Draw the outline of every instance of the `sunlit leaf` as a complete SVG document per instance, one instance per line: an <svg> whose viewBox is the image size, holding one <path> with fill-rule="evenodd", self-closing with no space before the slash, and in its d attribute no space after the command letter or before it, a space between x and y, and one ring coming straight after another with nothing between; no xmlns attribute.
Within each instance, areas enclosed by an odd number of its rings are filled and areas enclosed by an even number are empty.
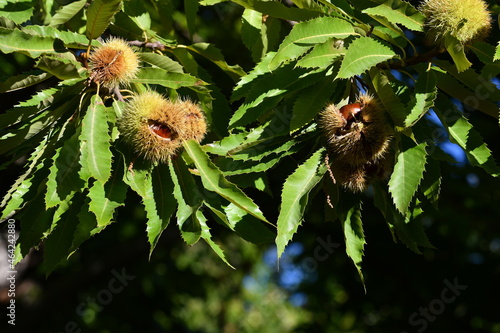
<svg viewBox="0 0 500 333"><path fill-rule="evenodd" d="M277 224L278 230L276 241L278 257L282 255L286 246L290 242L302 221L304 212L308 201L308 196L310 192L322 178L326 170L326 166L324 162L324 148L317 151L306 161L301 165L288 177L283 186L281 206Z"/></svg>
<svg viewBox="0 0 500 333"><path fill-rule="evenodd" d="M348 78L362 73L379 63L395 57L397 55L391 49L372 38L366 37L360 37L352 42L348 47L340 68L337 78Z"/></svg>
<svg viewBox="0 0 500 333"><path fill-rule="evenodd" d="M471 164L475 166L480 166L490 174L496 177L500 176L500 170L490 150L485 143L482 137L472 125L468 121L456 108L451 102L440 96L436 101L436 113L442 122L447 128L450 135L450 140L464 149Z"/></svg>
<svg viewBox="0 0 500 333"><path fill-rule="evenodd" d="M426 144L424 143L417 145L412 141L403 136L401 137L402 145L401 150L397 156L397 160L393 172L389 181L389 191L391 194L395 205L399 212L405 214L416 191L422 179L425 168L426 160Z"/></svg>
<svg viewBox="0 0 500 333"><path fill-rule="evenodd" d="M422 73L421 72L414 87L414 94L412 94L411 101L406 107L407 111L407 116L405 120L405 126L410 127L417 121L434 105L434 101L437 95L437 86L436 88L437 81L434 73L426 71Z"/></svg>
<svg viewBox="0 0 500 333"><path fill-rule="evenodd" d="M295 59L304 53L318 43L322 43L331 38L337 38L342 39L355 34L353 26L345 20L331 17L321 17L309 21L296 24L288 36L283 41L280 46L278 51L269 64L269 70L274 70L286 61Z"/></svg>
<svg viewBox="0 0 500 333"><path fill-rule="evenodd" d="M114 15L120 10L122 5L121 0L93 0L88 8L87 12L86 35L88 39L94 39L98 37L103 33L110 23Z"/></svg>
<svg viewBox="0 0 500 333"><path fill-rule="evenodd" d="M152 68L142 68L139 72L136 78L132 79L131 82L135 83L152 84L156 84L164 86L170 88L177 89L181 87L186 87L201 85L205 85L206 83L199 79L189 74L180 73L176 72L169 72L163 69L159 68Z"/></svg>
<svg viewBox="0 0 500 333"><path fill-rule="evenodd" d="M423 31L425 16L422 14L410 4L408 2L400 0L386 0L382 1L375 1L381 3L380 5L363 10L363 12L372 15L385 16L390 22L398 23L403 25L409 29L417 31Z"/></svg>
<svg viewBox="0 0 500 333"><path fill-rule="evenodd" d="M107 181L111 173L111 168L112 154L109 148L111 139L107 121L107 110L99 96L92 96L90 104L84 117L82 123L82 131L80 138L83 144L81 153L82 169L88 170L90 176L104 183Z"/></svg>
<svg viewBox="0 0 500 333"><path fill-rule="evenodd" d="M81 11L87 2L87 0L80 0L68 4L58 9L51 19L50 26L57 26L63 24L67 22L72 18L80 11Z"/></svg>
<svg viewBox="0 0 500 333"><path fill-rule="evenodd" d="M196 141L190 140L183 143L186 151L195 164L200 174L204 186L207 190L215 192L236 205L250 214L263 221L268 222L256 204L239 188L225 179L222 173L211 161Z"/></svg>

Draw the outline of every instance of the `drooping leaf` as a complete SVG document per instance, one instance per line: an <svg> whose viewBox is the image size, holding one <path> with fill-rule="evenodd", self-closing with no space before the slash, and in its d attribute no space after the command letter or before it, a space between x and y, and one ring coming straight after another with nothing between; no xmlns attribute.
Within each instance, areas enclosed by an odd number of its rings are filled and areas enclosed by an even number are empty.
<svg viewBox="0 0 500 333"><path fill-rule="evenodd" d="M226 259L223 251L218 244L213 241L212 238L209 227L206 223L207 220L201 211L198 210L196 213L196 217L199 222L201 226L201 236L218 256L230 267L234 269L234 268Z"/></svg>
<svg viewBox="0 0 500 333"><path fill-rule="evenodd" d="M263 41L262 30L264 23L261 15L263 14L251 9L245 9L242 15L242 20L241 35L242 41L245 45L252 53L252 58L256 63L260 60L265 52L265 49Z"/></svg>
<svg viewBox="0 0 500 333"><path fill-rule="evenodd" d="M423 194L436 209L438 204L439 196L441 189L441 173L439 161L434 159L428 159L428 165L424 174L420 188Z"/></svg>
<svg viewBox="0 0 500 333"><path fill-rule="evenodd" d="M153 190L153 194L156 205L156 209L161 221L161 224L148 224L147 231L151 246L150 256L162 233L167 227L171 217L177 207L175 199L173 194L174 190L174 184L170 176L169 167L163 163L154 168L152 174Z"/></svg>
<svg viewBox="0 0 500 333"><path fill-rule="evenodd" d="M39 71L35 71L37 72L32 72L24 74L14 76L10 77L6 80L0 83L0 93L10 92L13 91L35 85L48 79L53 75Z"/></svg>
<svg viewBox="0 0 500 333"><path fill-rule="evenodd" d="M417 121L434 105L434 101L437 95L437 86L436 88L437 81L435 76L433 72L426 71L422 73L421 72L414 87L414 93L412 96L410 103L406 106L407 112L407 116L405 120L405 126L410 127Z"/></svg>
<svg viewBox="0 0 500 333"><path fill-rule="evenodd" d="M74 2L73 2L66 5L57 10L57 11L52 17L50 22L50 26L54 27L67 22L72 18L79 12L81 11L87 2L87 0L79 0Z"/></svg>
<svg viewBox="0 0 500 333"><path fill-rule="evenodd" d="M457 68L458 72L462 72L466 70L472 66L472 64L467 58L465 54L465 49L463 44L455 37L448 34L445 36L444 45L446 49L452 58Z"/></svg>
<svg viewBox="0 0 500 333"><path fill-rule="evenodd" d="M282 255L286 246L293 237L299 226L302 221L304 211L308 202L308 196L310 192L322 178L326 170L326 166L323 161L324 157L324 147L317 151L306 161L301 165L288 177L283 186L281 206L277 224L278 230L276 241L278 257Z"/></svg>
<svg viewBox="0 0 500 333"><path fill-rule="evenodd" d="M168 72L177 73L183 73L184 71L182 66L177 62L166 56L154 53L139 53L139 57L144 61L148 63L158 67Z"/></svg>
<svg viewBox="0 0 500 333"><path fill-rule="evenodd" d="M35 67L39 68L56 77L62 80L70 79L75 78L83 78L83 69L80 63L73 57L73 59L69 59L54 55L44 55L38 59L35 65Z"/></svg>
<svg viewBox="0 0 500 333"><path fill-rule="evenodd" d="M49 88L39 91L29 99L25 101L18 104L18 107L23 108L27 108L33 106L37 106L39 110L49 106L54 99L53 95L60 91L59 90L58 88Z"/></svg>
<svg viewBox="0 0 500 333"><path fill-rule="evenodd" d="M340 215L340 219L343 227L347 255L351 258L360 276L361 280L366 292L364 277L362 273L361 266L364 247L366 243L361 218L361 207L362 203L360 199L354 200L354 196L347 196L347 198L343 198L342 206L342 211Z"/></svg>
<svg viewBox="0 0 500 333"><path fill-rule="evenodd" d="M19 209L26 200L30 200L24 197L30 191L36 191L39 181L43 179L45 181L48 174L48 170L45 166L43 158L45 154L52 147L48 143L48 137L46 136L34 150L28 160L26 171L16 180L2 200L0 207L3 208L1 219L5 219L10 214Z"/></svg>
<svg viewBox="0 0 500 333"><path fill-rule="evenodd" d="M62 260L66 258L70 254L73 241L73 236L79 222L77 217L83 204L83 195L76 195L70 203L68 208L61 216L51 233L49 234L44 243L44 254L43 269L46 275L50 274Z"/></svg>
<svg viewBox="0 0 500 333"><path fill-rule="evenodd" d="M325 79L305 89L303 89L294 104L292 118L290 122L290 131L292 132L306 125L313 120L316 116L328 103L331 95L338 83L327 76Z"/></svg>
<svg viewBox="0 0 500 333"><path fill-rule="evenodd" d="M406 118L406 114L405 105L401 101L399 97L395 92L390 84L391 80L389 79L388 75L385 71L373 68L370 73L375 90L381 102L397 126L404 126L404 122Z"/></svg>
<svg viewBox="0 0 500 333"><path fill-rule="evenodd" d="M353 26L347 21L332 17L321 17L309 21L296 24L288 36L283 41L280 46L278 51L269 64L269 70L273 71L286 61L295 59L304 53L318 43L322 43L331 38L335 38L342 39L355 34Z"/></svg>
<svg viewBox="0 0 500 333"><path fill-rule="evenodd" d="M352 42L348 47L337 76L337 78L349 78L353 76L361 74L379 63L395 57L397 55L391 49L372 38L366 37L360 37Z"/></svg>
<svg viewBox="0 0 500 333"><path fill-rule="evenodd" d="M107 109L98 95L92 96L90 104L84 117L82 123L82 132L79 139L82 143L81 156L82 169L88 172L90 176L104 183L110 178L111 170L112 154L110 150L110 142L111 138L109 132L107 120Z"/></svg>
<svg viewBox="0 0 500 333"><path fill-rule="evenodd" d="M408 209L411 201L422 179L425 168L426 160L426 143L422 143L417 145L411 140L402 135L401 140L402 145L401 150L397 156L397 160L392 174L389 181L389 191L392 195L393 201L398 211L404 215Z"/></svg>
<svg viewBox="0 0 500 333"><path fill-rule="evenodd" d="M468 159L472 165L481 167L490 174L496 177L500 176L500 170L490 150L484 142L483 138L477 131L468 121L456 108L450 101L441 96L436 101L436 113L449 132L451 141L457 144L464 149Z"/></svg>
<svg viewBox="0 0 500 333"><path fill-rule="evenodd" d="M493 60L497 61L495 60L500 60L500 42L499 42L496 47L495 53L493 59Z"/></svg>
<svg viewBox="0 0 500 333"><path fill-rule="evenodd" d="M377 1L380 5L363 10L364 13L371 15L376 15L385 17L392 22L401 24L411 30L418 31L423 31L425 16L410 4L408 2L401 0L384 0L382 1Z"/></svg>
<svg viewBox="0 0 500 333"><path fill-rule="evenodd" d="M475 103L470 99L487 100L490 102L496 102L500 100L500 89L492 82L493 76L489 76L484 77L471 68L465 71L459 73L455 66L447 61L441 60L437 60L433 62L446 71L446 72L468 88L472 92L467 96L463 96L462 101L468 100L470 104ZM473 91L475 95L470 95ZM490 109L494 109L491 105Z"/></svg>
<svg viewBox="0 0 500 333"><path fill-rule="evenodd" d="M46 211L43 195L38 195L35 199L30 202L18 217L21 222L21 227L23 231L19 234L18 242L21 248L21 253L23 257L28 254L31 248L38 245L46 232L50 230L52 219L55 212L55 208L51 208Z"/></svg>
<svg viewBox="0 0 500 333"><path fill-rule="evenodd" d="M190 36L191 40L195 32L197 14L199 6L198 0L184 0L184 9L186 17L187 26L189 34L189 38Z"/></svg>
<svg viewBox="0 0 500 333"><path fill-rule="evenodd" d="M104 227L111 223L116 208L124 205L127 191L127 187L123 180L124 172L123 160L120 154L114 164L113 173L106 183L97 180L89 190L88 197L91 199L89 203L89 210L96 216L96 227Z"/></svg>
<svg viewBox="0 0 500 333"><path fill-rule="evenodd" d="M88 8L87 12L86 35L89 40L94 39L98 37L103 33L110 23L114 15L120 10L122 5L121 0L93 0Z"/></svg>
<svg viewBox="0 0 500 333"><path fill-rule="evenodd" d="M67 47L82 48L88 45L89 41L85 36L76 32L60 30L56 28L50 26L34 25L28 25L30 26L23 27L22 31L34 36L45 37L51 37L56 39L56 43L59 43L60 39ZM93 41L92 45L100 45L99 41Z"/></svg>
<svg viewBox="0 0 500 333"><path fill-rule="evenodd" d="M476 109L488 115L493 117L494 119L498 119L498 106L491 101L485 98L478 98L475 92L465 87L452 76L444 73L439 70L433 68L437 79L438 88L445 92L451 96Z"/></svg>
<svg viewBox="0 0 500 333"><path fill-rule="evenodd" d="M35 36L17 29L7 29L0 26L0 51L7 53L18 52L33 58L37 57L44 53L53 53L66 51L62 43L56 43L55 39L51 37L45 37Z"/></svg>
<svg viewBox="0 0 500 333"><path fill-rule="evenodd" d="M180 73L176 72L168 72L163 69L159 68L153 68L149 67L147 68L142 68L135 79L131 80L132 83L152 84L156 84L164 86L168 88L177 89L183 87L188 87L201 85L205 85L206 83L199 79L189 74Z"/></svg>
<svg viewBox="0 0 500 333"><path fill-rule="evenodd" d="M227 207L224 207L228 222L232 229L241 237L246 240L255 244L264 244L272 242L275 239L276 235L259 220L240 208L231 202Z"/></svg>
<svg viewBox="0 0 500 333"><path fill-rule="evenodd" d="M79 164L80 156L78 137L79 133L75 133L68 140L64 142L64 145L56 150L56 153L53 158L53 162L50 168L50 173L47 179L47 189L45 199L47 208L54 207L71 196L85 186L84 182L79 178L80 162Z"/></svg>
<svg viewBox="0 0 500 333"><path fill-rule="evenodd" d="M194 244L201 238L201 225L196 215L196 213L202 205L203 197L195 183L192 175L190 174L186 165L182 159L176 159L169 164L171 178L174 184L174 190L173 194L178 203L177 216L177 223L183 239L188 245Z"/></svg>
<svg viewBox="0 0 500 333"><path fill-rule="evenodd" d="M205 188L210 191L216 192L227 200L233 203L255 217L265 222L268 222L256 204L239 188L225 179L222 173L213 163L197 142L193 140L185 141L183 145L186 151L195 164L200 174L201 179Z"/></svg>

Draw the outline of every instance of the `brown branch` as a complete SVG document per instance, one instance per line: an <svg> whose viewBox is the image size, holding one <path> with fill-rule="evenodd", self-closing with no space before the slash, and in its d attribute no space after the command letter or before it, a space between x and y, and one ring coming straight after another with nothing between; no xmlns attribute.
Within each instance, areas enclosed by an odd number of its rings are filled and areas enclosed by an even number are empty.
<svg viewBox="0 0 500 333"><path fill-rule="evenodd" d="M159 50L164 51L166 48L167 47L163 44L157 41L155 42L144 42L136 40L134 41L128 41L127 43L131 46L135 46L149 48L153 50Z"/></svg>
<svg viewBox="0 0 500 333"><path fill-rule="evenodd" d="M399 69L405 67L412 66L424 62L428 62L438 55L446 51L440 47L436 47L431 50L423 54L420 54L407 59L408 60L401 59L400 61L393 63L389 65L384 64L380 64L378 68L387 69Z"/></svg>

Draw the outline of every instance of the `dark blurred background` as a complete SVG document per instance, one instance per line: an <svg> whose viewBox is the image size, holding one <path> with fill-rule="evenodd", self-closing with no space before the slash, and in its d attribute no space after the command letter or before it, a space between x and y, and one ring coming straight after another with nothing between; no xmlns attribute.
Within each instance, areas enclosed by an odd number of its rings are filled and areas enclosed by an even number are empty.
<svg viewBox="0 0 500 333"><path fill-rule="evenodd" d="M43 246L29 255L17 277L15 328L6 324L7 289L0 290L1 332L208 332L395 332L500 332L500 181L469 165L460 149L447 143L445 150L454 156L458 163L442 165L442 188L438 211L430 209L419 217L435 249L421 249L421 254L414 253L403 244L394 242L382 215L373 205L370 191L366 195L362 212L367 244L362 266L366 285L366 294L354 265L345 253L343 234L339 221L325 223L324 210L326 199L320 190L312 200L304 222L278 264L274 245L252 245L210 220L215 240L223 246L232 269L222 262L202 240L191 248L184 244L174 222L167 228L150 259L145 229L145 215L138 197L129 191L126 206L119 208L117 221L81 247L63 266L46 278L40 270ZM241 7L230 2L200 8L197 34L191 39L213 43L222 50L229 64L239 64L247 71L255 65L239 38ZM470 118L498 160L500 149L498 122L478 112L472 112ZM0 54L0 80L32 68L33 60L18 54ZM4 194L22 170L23 160L13 162L3 159L1 190ZM6 109L43 87L35 87L2 95L2 109ZM258 199L264 211L276 212L279 198L256 192L248 194ZM284 170L272 170L268 175L273 193L280 193ZM191 43L180 18L175 27L177 36L187 36L179 43ZM228 93L231 89L230 80L213 76L216 83ZM290 159L283 161L291 173L298 162ZM180 16L183 9L182 1L173 3ZM492 40L498 40L498 21L495 30ZM0 231L6 236L7 227L1 224Z"/></svg>

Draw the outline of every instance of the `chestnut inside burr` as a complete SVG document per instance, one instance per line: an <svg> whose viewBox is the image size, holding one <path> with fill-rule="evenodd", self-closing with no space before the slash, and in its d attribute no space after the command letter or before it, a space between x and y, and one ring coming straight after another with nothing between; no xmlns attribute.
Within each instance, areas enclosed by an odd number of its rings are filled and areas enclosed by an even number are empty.
<svg viewBox="0 0 500 333"><path fill-rule="evenodd" d="M148 123L149 129L154 133L160 137L167 140L173 140L177 137L177 133L172 130L171 128L166 125L162 123L151 120L149 120Z"/></svg>

